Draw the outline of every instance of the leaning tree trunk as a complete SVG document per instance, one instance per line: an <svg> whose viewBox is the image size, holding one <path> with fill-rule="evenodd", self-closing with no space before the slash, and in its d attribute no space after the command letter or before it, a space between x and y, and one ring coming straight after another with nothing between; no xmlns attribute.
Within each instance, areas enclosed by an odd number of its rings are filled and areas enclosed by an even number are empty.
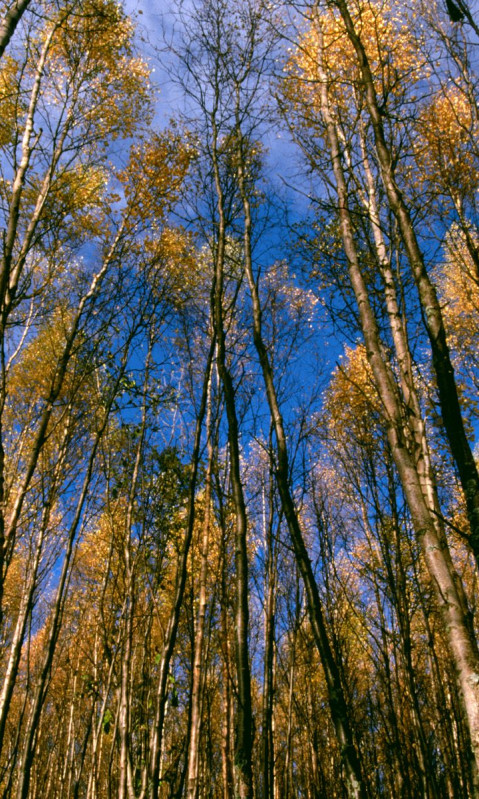
<svg viewBox="0 0 479 799"><path fill-rule="evenodd" d="M396 219L418 292L432 353L432 361L437 383L441 412L445 430L464 494L470 528L469 545L479 565L479 473L467 436L462 416L458 392L446 337L442 312L435 288L429 277L410 213L396 180L393 155L386 139L381 111L368 58L362 41L355 28L346 0L333 0L341 15L348 35L356 53L364 90L369 115L372 125L378 162L389 205Z"/></svg>
<svg viewBox="0 0 479 799"><path fill-rule="evenodd" d="M262 312L258 289L253 273L252 254L252 222L249 195L245 177L245 143L242 139L238 112L237 118L238 160L238 177L244 213L244 249L245 269L253 306L253 337L261 368L276 441L276 478L282 507L292 542L298 567L305 586L310 620L313 634L325 675L330 711L338 740L350 799L365 799L367 792L360 761L354 738L347 701L341 681L340 672L329 640L323 608L312 566L305 544L289 481L289 462L287 445L282 416L277 397L272 368L262 332Z"/></svg>
<svg viewBox="0 0 479 799"><path fill-rule="evenodd" d="M253 727L248 640L249 612L248 605L248 559L246 542L247 536L247 519L244 495L241 479L239 435L234 386L227 362L223 307L224 295L224 268L226 237L223 190L217 149L218 135L213 121L213 151L212 155L218 216L217 239L215 243L213 284L211 294L212 313L217 344L217 365L223 392L228 425L228 438L232 493L235 516L235 569L236 591L235 628L235 651L237 686L237 702L235 732L235 765L237 788L240 799L250 799L253 795L252 761Z"/></svg>
<svg viewBox="0 0 479 799"><path fill-rule="evenodd" d="M476 764L476 782L479 765L479 656L475 638L468 620L467 602L463 587L454 569L443 530L427 499L414 455L410 451L411 431L404 416L400 392L391 368L385 358L378 327L369 299L367 287L363 276L354 238L354 229L349 208L347 189L341 159L339 141L335 123L330 110L326 76L320 63L318 71L320 76L321 108L326 130L338 195L341 233L349 270L350 280L358 305L361 325L365 341L368 360L375 380L375 385L382 403L389 445L410 511L412 520L435 591L438 604L442 611L450 649L454 661L461 690ZM479 783L475 789L479 796Z"/></svg>
<svg viewBox="0 0 479 799"><path fill-rule="evenodd" d="M22 16L30 3L30 0L15 0L10 6L5 16L0 24L0 58L2 57L19 23Z"/></svg>

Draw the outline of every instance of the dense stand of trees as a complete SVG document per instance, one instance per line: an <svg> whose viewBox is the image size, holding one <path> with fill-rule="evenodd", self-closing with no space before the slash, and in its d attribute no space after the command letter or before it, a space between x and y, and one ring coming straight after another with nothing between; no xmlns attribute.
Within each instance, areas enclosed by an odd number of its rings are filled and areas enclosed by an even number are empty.
<svg viewBox="0 0 479 799"><path fill-rule="evenodd" d="M474 451L479 381L479 115L478 31L473 3L327 0L311 3L198 0L176 10L167 47L158 41L183 109L163 129L156 122L160 105L133 21L117 0L17 0L0 4L0 794L7 799L69 798L310 799L468 799L479 797L479 474Z"/></svg>

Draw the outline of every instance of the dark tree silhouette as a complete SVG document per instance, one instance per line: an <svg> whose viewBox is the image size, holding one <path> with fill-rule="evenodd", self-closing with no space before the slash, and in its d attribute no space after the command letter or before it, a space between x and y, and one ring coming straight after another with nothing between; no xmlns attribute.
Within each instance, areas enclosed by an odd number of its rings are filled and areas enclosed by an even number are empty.
<svg viewBox="0 0 479 799"><path fill-rule="evenodd" d="M460 6L455 3L454 0L446 0L446 4L448 13L450 17L453 22L458 22L463 20L465 16L465 13Z"/></svg>

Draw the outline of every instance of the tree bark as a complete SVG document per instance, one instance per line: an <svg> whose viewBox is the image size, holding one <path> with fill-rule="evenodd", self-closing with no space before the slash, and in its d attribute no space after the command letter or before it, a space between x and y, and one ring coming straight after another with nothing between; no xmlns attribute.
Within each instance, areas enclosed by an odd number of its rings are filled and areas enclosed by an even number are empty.
<svg viewBox="0 0 479 799"><path fill-rule="evenodd" d="M0 58L2 57L11 39L22 16L30 3L30 0L15 0L10 6L5 16L0 24Z"/></svg>
<svg viewBox="0 0 479 799"><path fill-rule="evenodd" d="M275 676L275 619L276 597L276 551L274 547L273 530L274 517L273 502L273 484L270 479L270 484L263 487L263 505L268 504L268 514L264 506L264 540L266 555L264 589L265 602L264 617L264 647L262 745L263 799L274 799L275 791L274 774L274 763L275 757L273 727ZM265 496L268 491L268 497Z"/></svg>
<svg viewBox="0 0 479 799"><path fill-rule="evenodd" d="M326 76L320 63L319 68L322 113L326 128L338 196L341 232L352 285L358 306L368 359L374 376L377 390L382 403L389 444L410 511L416 534L421 545L425 561L435 588L437 601L443 615L451 653L455 664L464 702L476 765L476 782L479 765L479 656L476 641L468 620L467 602L463 587L453 567L446 540L428 504L415 460L411 455L399 391L391 368L384 357L377 324L369 299L367 288L362 274L354 238L354 229L349 209L347 189L341 160L339 142L335 124L330 111Z"/></svg>
<svg viewBox="0 0 479 799"><path fill-rule="evenodd" d="M356 748L346 699L340 677L340 673L329 640L323 608L310 559L305 544L289 481L289 466L288 451L282 416L278 402L271 364L262 333L262 312L258 289L253 273L252 252L252 224L250 202L245 179L245 145L241 133L238 104L237 110L238 166L238 176L244 216L244 262L253 308L253 337L261 368L276 442L276 478L282 507L292 541L296 559L305 587L308 605L308 611L314 638L324 671L331 714L339 744L346 777L348 793L351 799L364 799L367 795L360 759Z"/></svg>
<svg viewBox="0 0 479 799"><path fill-rule="evenodd" d="M209 381L215 347L215 341L214 336L208 353L200 405L196 423L195 439L192 456L192 472L189 489L188 509L185 536L176 576L173 604L165 635L156 694L156 709L150 739L150 751L149 778L147 790L148 799L157 799L159 794L161 759L161 755L163 747L163 731L166 709L168 676L171 659L175 645L188 572L188 564L190 548L194 527L196 504L196 490L203 423L206 411Z"/></svg>
<svg viewBox="0 0 479 799"><path fill-rule="evenodd" d="M187 792L188 799L197 799L199 788L200 743L202 723L202 693L204 682L204 673L205 665L203 661L205 649L204 642L206 625L208 561L208 554L210 535L214 447L212 439L211 378L210 374L207 404L206 420L208 463L205 479L204 516L202 524L201 549L201 560L199 582L198 609L195 632L194 645L193 675L191 693L191 710L190 739L188 751Z"/></svg>
<svg viewBox="0 0 479 799"><path fill-rule="evenodd" d="M393 157L385 136L382 113L379 106L370 65L363 43L355 28L346 0L329 0L338 9L344 22L348 36L355 50L362 79L368 111L373 129L376 151L382 179L390 207L397 221L417 289L423 312L423 317L431 346L433 367L436 377L443 422L454 461L456 465L464 494L470 527L469 545L479 566L479 474L466 433L461 411L460 402L444 326L442 312L435 288L429 277L409 210L396 180Z"/></svg>
<svg viewBox="0 0 479 799"><path fill-rule="evenodd" d="M248 605L248 560L246 543L247 529L246 509L240 471L239 431L236 410L235 392L231 375L227 363L223 310L224 293L223 289L226 236L224 209L224 199L217 153L218 139L217 130L213 130L213 166L217 201L218 225L214 256L214 277L211 295L212 312L216 339L218 372L223 390L228 426L228 438L232 493L235 513L235 570L236 592L235 629L235 653L237 680L237 706L235 730L235 767L240 799L251 799L253 794L252 767L253 724L248 643L249 612Z"/></svg>

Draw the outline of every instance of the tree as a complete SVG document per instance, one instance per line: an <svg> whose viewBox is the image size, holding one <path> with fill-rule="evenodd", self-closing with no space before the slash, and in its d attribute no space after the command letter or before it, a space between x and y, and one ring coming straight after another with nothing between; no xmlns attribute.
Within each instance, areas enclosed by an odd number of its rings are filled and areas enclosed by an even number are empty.
<svg viewBox="0 0 479 799"><path fill-rule="evenodd" d="M8 8L0 26L0 58L2 57L24 13L30 4L30 0L15 0Z"/></svg>
<svg viewBox="0 0 479 799"><path fill-rule="evenodd" d="M450 559L438 504L434 476L417 393L410 364L410 352L404 330L399 326L393 287L383 266L384 296L400 381L396 376L386 355L387 348L381 336L381 326L373 306L371 290L361 262L347 175L350 166L339 120L345 110L344 95L336 92L333 70L336 44L335 30L343 24L363 94L357 96L355 83L349 89L352 101L361 114L364 108L374 137L374 154L389 206L397 222L406 256L411 267L426 321L444 423L458 469L462 456L476 471L469 445L465 443L465 433L437 295L426 271L411 217L395 180L393 155L386 138L370 59L346 3L335 3L340 15L314 16L310 30L298 51L300 81L314 80L311 90L319 107L319 118L329 149L338 201L338 216L344 250L347 260L350 280L357 302L361 327L368 357L388 429L388 440L429 570L438 588L438 599L442 605L468 718L472 744L476 759L476 699L471 688L471 675L477 664L477 644L467 619L467 601ZM365 11L376 24L389 25L386 17L383 24L380 11L369 5ZM464 448L459 456L453 431L458 424L462 427ZM471 528L470 546L474 551L474 501L468 505ZM383 87L384 96L394 95L394 85ZM363 155L361 159L368 179L370 162ZM376 229L374 205L369 205L370 220ZM308 34L314 43L314 52L308 50ZM401 56L407 60L409 51L401 49ZM329 43L333 46L332 54L328 51ZM376 235L376 248L381 241ZM386 63L387 53L380 61ZM373 39L373 48L379 42Z"/></svg>
<svg viewBox="0 0 479 799"><path fill-rule="evenodd" d="M468 5L456 2L464 24L452 24L445 4L329 0L318 5L208 2L178 8L162 50L184 112L159 130L147 64L139 57L134 25L117 0L4 3L0 31L0 214L3 220L0 283L1 602L0 791L7 799L50 796L137 799L275 796L470 799L477 794L477 560L474 545L474 490L467 494L471 446L477 420L477 84ZM295 143L305 159L297 170L298 193L284 173ZM456 393L450 410L443 405L452 385Z"/></svg>

